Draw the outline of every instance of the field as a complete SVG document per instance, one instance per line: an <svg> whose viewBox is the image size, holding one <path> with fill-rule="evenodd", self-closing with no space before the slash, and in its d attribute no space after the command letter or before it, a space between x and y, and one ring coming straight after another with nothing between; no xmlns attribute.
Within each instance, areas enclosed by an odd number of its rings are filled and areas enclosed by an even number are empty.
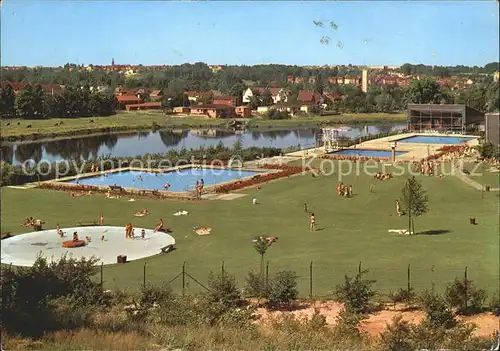
<svg viewBox="0 0 500 351"><path fill-rule="evenodd" d="M227 120L223 119L211 119L197 116L175 117L170 117L158 112L149 113L145 112L141 113L134 112L128 113L123 112L112 116L104 117L78 118L55 118L40 120L21 120L17 119L7 120L1 120L1 136L6 139L15 140L30 138L35 138L89 134L144 129L151 129L153 122L159 128L219 127L226 126ZM405 121L404 115L400 114L389 115L385 114L347 114L345 115L323 116L310 116L278 121L259 118L252 119L251 126L255 128L312 126L324 123L355 123L359 122L368 123L394 122Z"/></svg>
<svg viewBox="0 0 500 351"><path fill-rule="evenodd" d="M269 274L284 269L295 270L299 277L299 290L302 296L309 296L309 268L313 261L313 296L318 297L329 297L335 285L343 281L344 274L355 274L361 261L362 267L370 270L367 276L376 280L379 291L385 292L407 286L407 268L410 263L412 285L418 289L431 286L433 281L440 290L456 276L462 277L467 265L468 275L478 286L487 288L490 293L498 289L498 192L480 193L453 176L441 178L419 176L429 196L429 212L415 221L415 226L420 235L400 236L388 233L388 229L402 229L407 227L407 218L396 216L394 201L399 195L406 178L402 176L383 182L365 174L345 176L341 181L353 185L355 197L349 199L338 197L335 190L339 172L329 176L297 176L263 185L261 189L246 189L247 196L230 201L180 202L139 199L131 203L124 199L106 199L101 195L72 199L64 192L4 188L2 194L2 232L22 233L28 230L21 225L27 215L47 221L45 227L54 228L58 222L62 227L75 226L77 221L93 221L103 214L107 225L123 226L130 221L138 226L153 226L161 216L172 230L177 242L177 250L165 255L160 255L122 265L105 266L103 274L105 287L111 289L118 287L133 291L142 284L145 262L147 282L158 284L167 282L180 273L184 261L188 274L205 284L210 271L220 271L223 260L227 272L236 276L241 287L248 270L258 271L260 259L252 244L252 238L259 235L277 236L279 240L268 249ZM308 216L304 211L304 202L317 217L318 231L312 234L308 227ZM210 236L197 236L192 229L194 225L212 227ZM187 292L201 291L201 286L186 278ZM152 215L140 218L133 217L133 213L146 207ZM173 217L173 213L181 209L189 211L189 216ZM180 291L181 283L180 278L172 283L173 290ZM469 217L476 217L478 225L469 225ZM375 192L369 193L369 184L375 184ZM252 206L254 196L261 203Z"/></svg>

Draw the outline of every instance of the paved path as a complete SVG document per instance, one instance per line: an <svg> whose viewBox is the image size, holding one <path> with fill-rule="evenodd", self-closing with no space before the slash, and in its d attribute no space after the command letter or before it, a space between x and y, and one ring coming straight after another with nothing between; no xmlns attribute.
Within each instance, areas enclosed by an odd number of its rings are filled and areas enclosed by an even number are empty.
<svg viewBox="0 0 500 351"><path fill-rule="evenodd" d="M472 179L466 175L465 175L460 172L458 172L456 173L458 178L468 185L476 189L477 190L482 190L484 189L484 185L481 184ZM500 189L500 188L490 188L490 191L499 191Z"/></svg>

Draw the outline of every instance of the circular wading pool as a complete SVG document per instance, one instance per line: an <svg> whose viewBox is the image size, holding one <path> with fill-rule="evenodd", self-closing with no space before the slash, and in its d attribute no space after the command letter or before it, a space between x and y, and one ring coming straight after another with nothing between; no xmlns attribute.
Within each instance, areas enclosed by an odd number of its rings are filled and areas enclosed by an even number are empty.
<svg viewBox="0 0 500 351"><path fill-rule="evenodd" d="M75 227L62 229L64 237L60 238L55 229L28 233L14 236L1 241L1 263L17 266L32 266L39 254L49 261L56 261L65 254L76 259L95 257L100 259L99 263L110 264L117 263L117 256L122 255L127 256L127 261L135 260L152 256L160 253L170 245L175 245L175 240L171 235L161 232L154 232L150 229L145 229L146 234L144 240L141 239L141 232L143 228L134 228L135 238L125 239L125 227L96 226L98 227ZM80 240L85 240L87 236L92 240L82 247L65 248L61 245L65 241L72 240L75 230ZM100 239L104 236L104 240Z"/></svg>

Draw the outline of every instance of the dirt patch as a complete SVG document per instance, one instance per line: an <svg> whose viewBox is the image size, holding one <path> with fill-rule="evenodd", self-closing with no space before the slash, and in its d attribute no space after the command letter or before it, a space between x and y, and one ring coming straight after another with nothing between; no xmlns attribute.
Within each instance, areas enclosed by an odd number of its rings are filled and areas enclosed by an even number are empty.
<svg viewBox="0 0 500 351"><path fill-rule="evenodd" d="M297 319L308 320L312 317L316 310L326 318L326 324L334 326L337 322L337 318L343 308L343 304L331 301L319 301L311 303L300 303L297 308L291 311L269 311L264 308L258 308L257 313L260 317L257 323L264 324L271 318L275 318L285 315L291 315ZM360 324L360 330L365 332L372 336L376 336L385 330L387 325L391 323L394 317L401 315L402 319L412 324L418 324L424 319L425 315L422 311L414 310L405 310L400 304L393 307L389 307L385 309L369 315L366 319L362 320ZM476 324L477 328L474 333L476 336L487 337L493 335L496 331L500 329L500 318L490 314L486 313L468 317L457 317L463 321Z"/></svg>

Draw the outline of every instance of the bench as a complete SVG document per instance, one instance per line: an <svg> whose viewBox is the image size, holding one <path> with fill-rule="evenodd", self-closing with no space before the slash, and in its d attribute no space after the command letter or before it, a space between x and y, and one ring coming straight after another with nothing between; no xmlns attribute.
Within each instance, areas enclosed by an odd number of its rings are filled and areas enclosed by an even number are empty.
<svg viewBox="0 0 500 351"><path fill-rule="evenodd" d="M81 227L97 226L97 224L94 220L94 222L77 222L77 224Z"/></svg>
<svg viewBox="0 0 500 351"><path fill-rule="evenodd" d="M161 250L160 254L167 253L173 250L174 249L174 245L172 244L168 244L170 245L165 246L159 249Z"/></svg>
<svg viewBox="0 0 500 351"><path fill-rule="evenodd" d="M115 192L119 192L120 193L124 192L124 190L122 186L112 185L109 186L109 187L111 191Z"/></svg>

